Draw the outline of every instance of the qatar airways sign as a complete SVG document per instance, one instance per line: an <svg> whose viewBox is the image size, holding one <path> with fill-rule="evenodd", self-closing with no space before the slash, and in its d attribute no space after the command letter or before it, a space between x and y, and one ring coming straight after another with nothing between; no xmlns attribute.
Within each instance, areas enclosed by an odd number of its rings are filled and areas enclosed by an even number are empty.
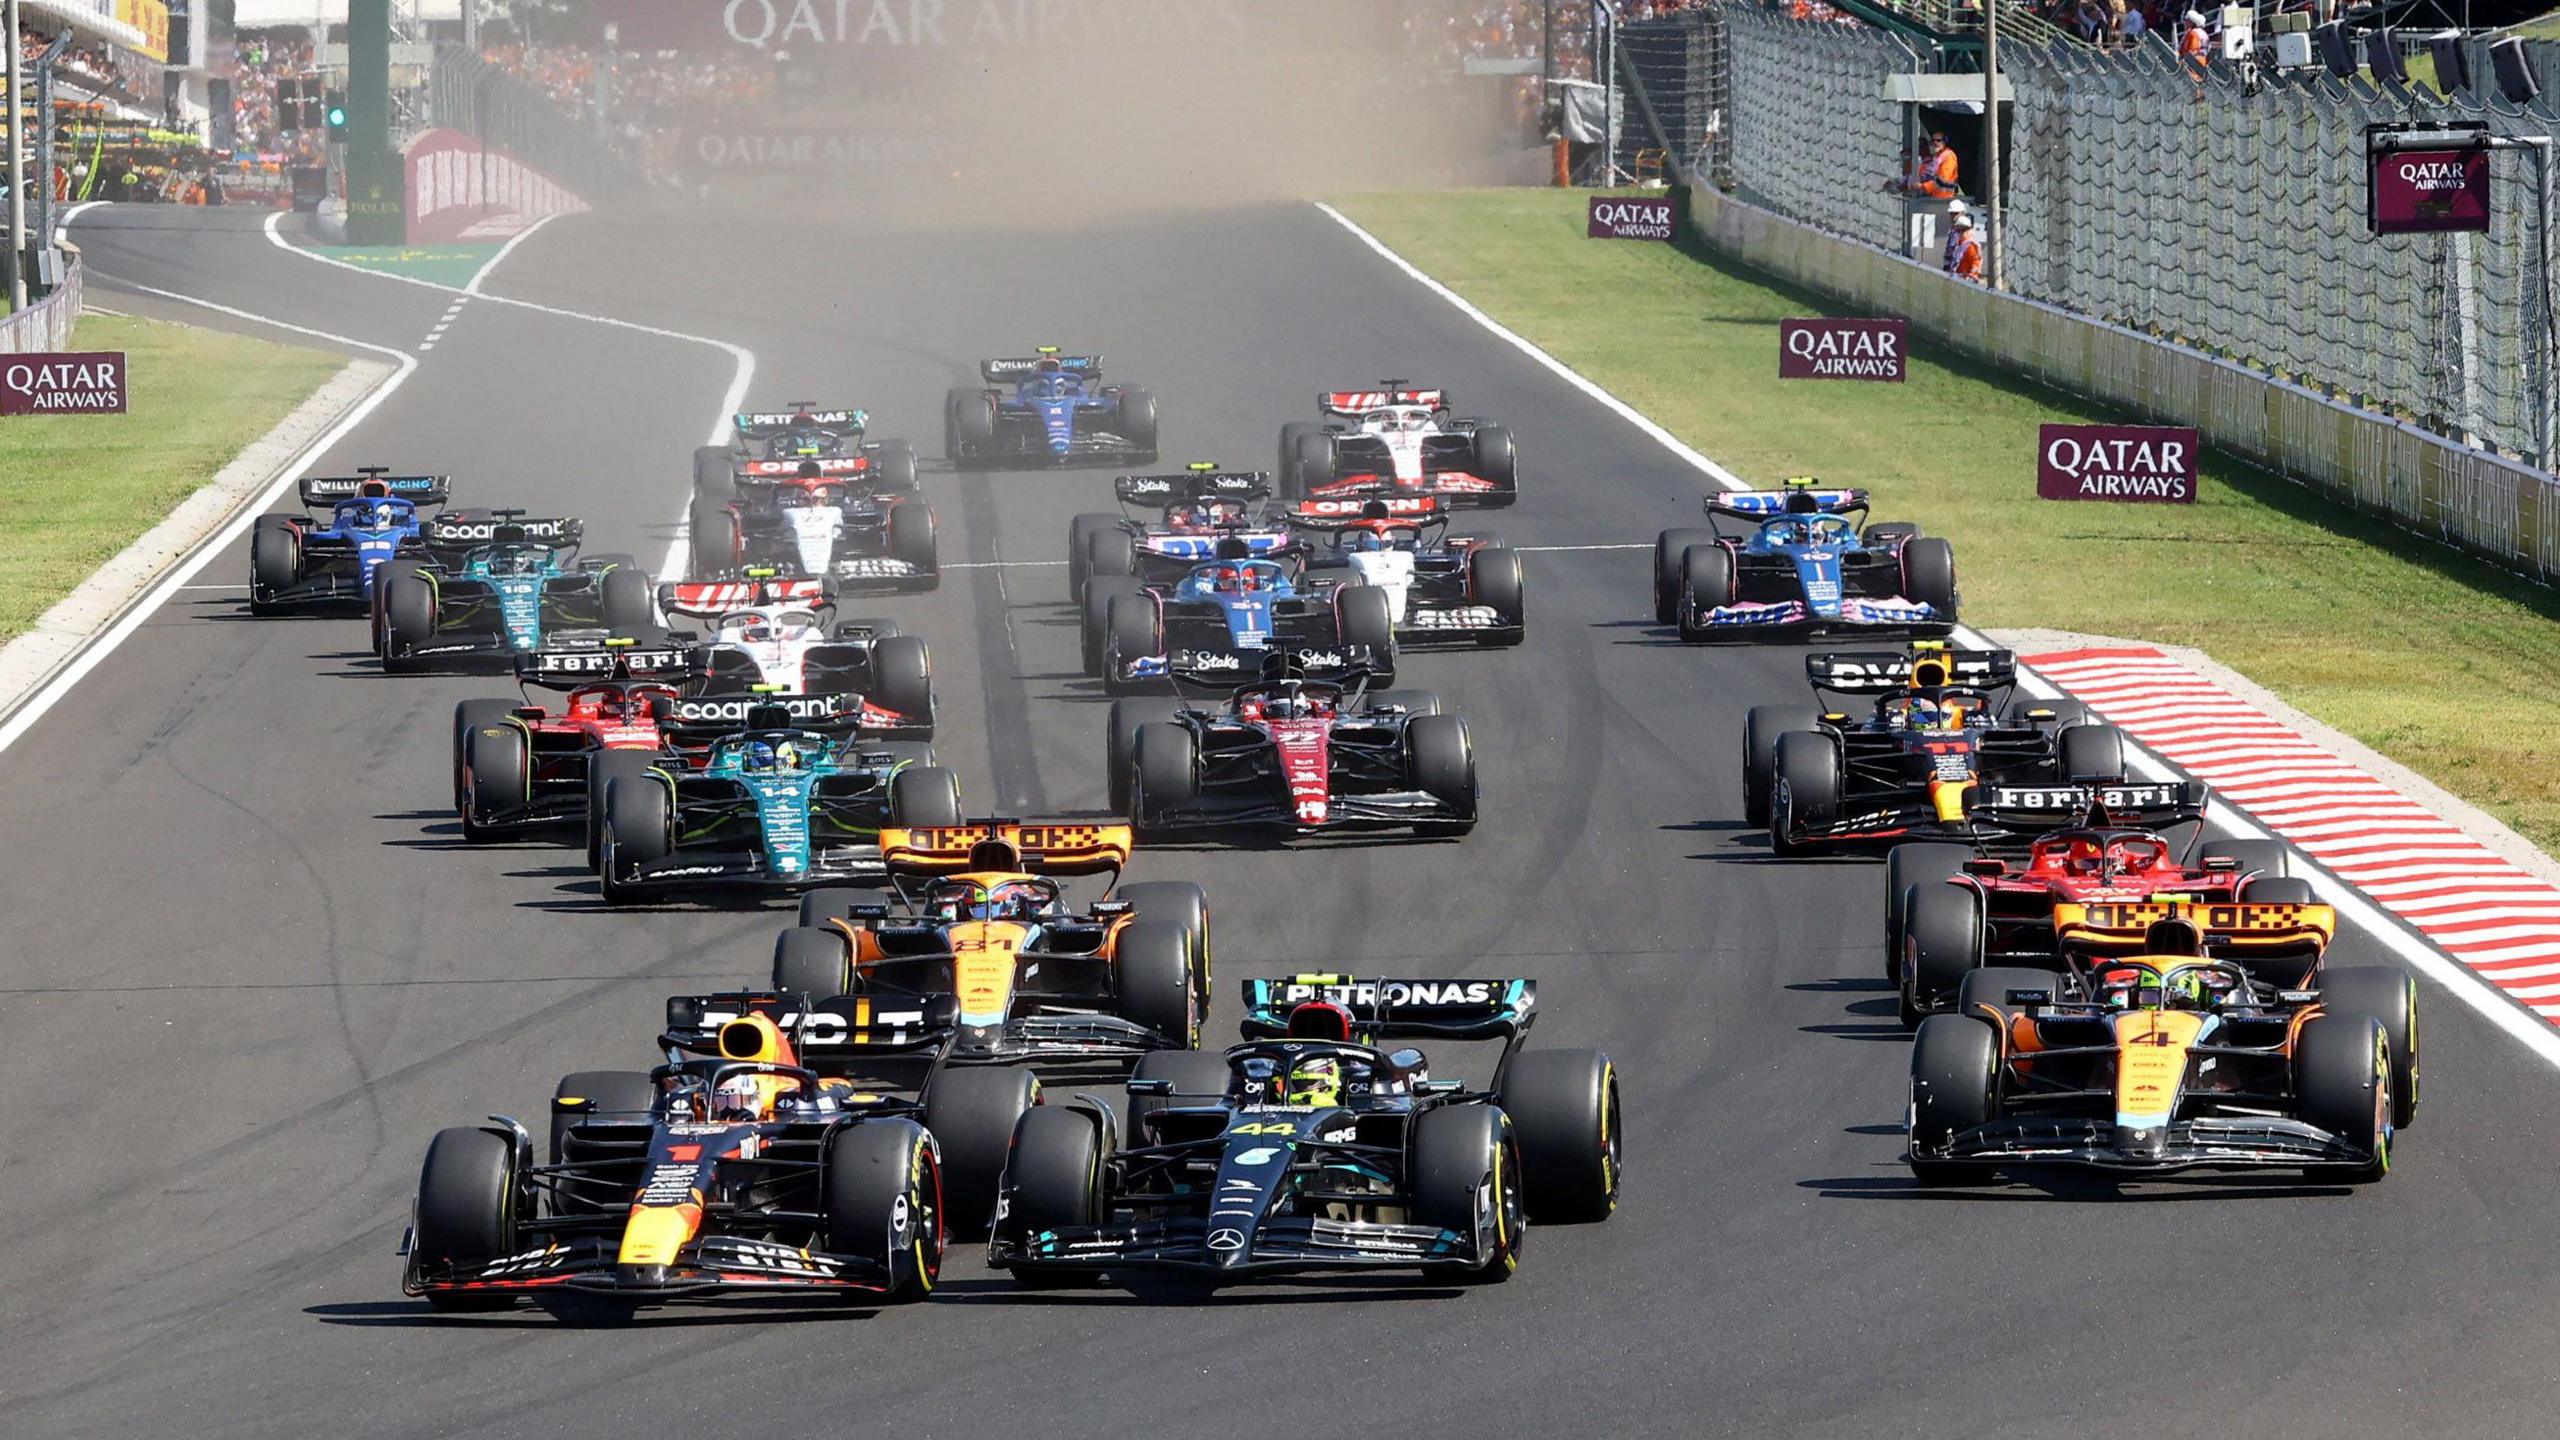
<svg viewBox="0 0 2560 1440"><path fill-rule="evenodd" d="M2374 234L2438 233L2488 230L2491 216L2490 137L2484 125L2470 122L2417 130L2407 126L2379 126L2368 128L2368 223Z"/></svg>
<svg viewBox="0 0 2560 1440"><path fill-rule="evenodd" d="M2040 426L2036 492L2043 499L2165 503L2191 503L2197 498L2199 435L2195 428L2060 424Z"/></svg>
<svg viewBox="0 0 2560 1440"><path fill-rule="evenodd" d="M0 355L0 415L124 413L127 409L126 357L124 352L63 352Z"/></svg>
<svg viewBox="0 0 2560 1440"><path fill-rule="evenodd" d="M1589 201L1587 237L1668 241L1674 238L1674 202L1668 198L1645 198L1594 196Z"/></svg>
<svg viewBox="0 0 2560 1440"><path fill-rule="evenodd" d="M1781 322L1779 373L1780 379L1838 379L1904 382L1908 322L1898 318L1872 319L1787 318Z"/></svg>

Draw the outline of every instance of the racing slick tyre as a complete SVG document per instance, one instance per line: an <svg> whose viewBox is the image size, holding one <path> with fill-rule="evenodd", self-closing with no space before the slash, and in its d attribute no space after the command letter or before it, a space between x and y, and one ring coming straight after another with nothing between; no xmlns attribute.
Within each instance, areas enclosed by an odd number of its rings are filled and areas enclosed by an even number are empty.
<svg viewBox="0 0 2560 1440"><path fill-rule="evenodd" d="M2406 1128L2412 1124L2419 1105L2420 1065L2417 993L2413 976L2389 966L2356 966L2327 969L2319 980L2320 1002L2324 1013L2341 1016L2363 1014L2381 1023L2390 1048L2390 1072L2393 1127Z"/></svg>
<svg viewBox="0 0 2560 1440"><path fill-rule="evenodd" d="M1127 1095L1123 1106L1124 1136L1129 1148L1142 1148L1153 1143L1147 1128L1147 1119L1160 1109L1217 1104L1226 1095L1232 1070L1222 1051L1154 1051L1140 1057L1131 1073L1130 1081L1163 1080L1172 1083L1170 1095Z"/></svg>
<svg viewBox="0 0 2560 1440"><path fill-rule="evenodd" d="M1371 654L1372 684L1379 687L1392 686L1397 660L1393 609L1384 587L1362 584L1342 587L1335 596L1337 639L1342 646L1366 646Z"/></svg>
<svg viewBox="0 0 2560 1440"><path fill-rule="evenodd" d="M770 979L775 992L785 997L803 997L815 1003L853 993L855 982L842 935L831 929L799 927L780 931L776 938Z"/></svg>
<svg viewBox="0 0 2560 1440"><path fill-rule="evenodd" d="M1187 728L1170 723L1141 727L1135 743L1134 785L1129 798L1128 812L1134 829L1144 833L1165 829L1171 815L1190 804L1197 797L1199 756L1196 737Z"/></svg>
<svg viewBox="0 0 2560 1440"><path fill-rule="evenodd" d="M587 1157L573 1154L570 1132L580 1125L594 1122L642 1124L650 1121L658 1091L646 1072L592 1071L565 1075L555 1088L551 1112L548 1156L554 1166ZM569 1182L554 1189L556 1208L584 1213L599 1213L628 1205L632 1187L625 1182Z"/></svg>
<svg viewBox="0 0 2560 1440"><path fill-rule="evenodd" d="M414 648L431 643L436 633L437 598L432 581L417 573L390 573L383 596L383 644L380 661L387 672L400 673L418 668L409 657Z"/></svg>
<svg viewBox="0 0 2560 1440"><path fill-rule="evenodd" d="M1133 577L1097 577L1089 578L1080 591L1082 655L1085 673L1099 678L1104 674L1109 632L1109 608L1112 601L1125 596L1142 596L1145 588Z"/></svg>
<svg viewBox="0 0 2560 1440"><path fill-rule="evenodd" d="M1148 697L1116 699L1111 704L1107 721L1106 764L1109 807L1116 814L1128 814L1129 795L1134 772L1136 740L1140 730L1150 725L1173 721L1183 708L1180 701Z"/></svg>
<svg viewBox="0 0 2560 1440"><path fill-rule="evenodd" d="M855 905L874 903L874 892L847 887L838 886L815 889L802 894L798 922L801 927L825 928L831 920L850 919Z"/></svg>
<svg viewBox="0 0 2560 1440"><path fill-rule="evenodd" d="M1094 534L1118 528L1122 517L1113 514L1089 512L1077 514L1071 519L1067 551L1068 569L1067 592L1071 600L1080 598L1083 593L1083 583L1089 576L1087 565L1087 548Z"/></svg>
<svg viewBox="0 0 2560 1440"><path fill-rule="evenodd" d="M451 755L452 761L454 805L458 816L466 805L465 781L467 761L466 745L472 732L482 727L507 723L516 705L514 701L490 698L458 701L454 714Z"/></svg>
<svg viewBox="0 0 2560 1440"><path fill-rule="evenodd" d="M696 500L724 505L736 497L732 451L726 446L715 445L696 448L694 455L693 493Z"/></svg>
<svg viewBox="0 0 2560 1440"><path fill-rule="evenodd" d="M741 559L740 531L736 514L725 505L698 500L690 507L688 521L689 551L688 570L695 579L709 579L723 569L735 566Z"/></svg>
<svg viewBox="0 0 2560 1440"><path fill-rule="evenodd" d="M935 714L931 656L923 637L895 634L873 641L870 654L871 680L866 697L875 704L930 724Z"/></svg>
<svg viewBox="0 0 2560 1440"><path fill-rule="evenodd" d="M880 442L869 452L870 472L878 489L900 493L914 493L919 489L918 456L912 443L904 440L894 439Z"/></svg>
<svg viewBox="0 0 2560 1440"><path fill-rule="evenodd" d="M1136 574L1138 567L1138 550L1134 538L1124 531L1115 528L1088 533L1075 559L1079 580L1101 575L1129 576Z"/></svg>
<svg viewBox="0 0 2560 1440"><path fill-rule="evenodd" d="M1902 547L1903 589L1904 598L1930 605L1950 629L1958 616L1955 563L1951 545L1942 538L1927 537L1910 540Z"/></svg>
<svg viewBox="0 0 2560 1440"><path fill-rule="evenodd" d="M476 1266L516 1253L517 1220L519 1196L513 1144L490 1131L457 1126L439 1131L431 1142L421 1171L412 1239L412 1263ZM433 1308L449 1311L503 1310L513 1303L506 1291L492 1294L432 1292L426 1297Z"/></svg>
<svg viewBox="0 0 2560 1440"><path fill-rule="evenodd" d="M1816 707L1797 705L1758 705L1747 711L1743 739L1744 746L1743 783L1746 822L1764 828L1769 822L1769 804L1776 777L1776 751L1780 737L1788 733L1817 731L1822 724L1821 713Z"/></svg>
<svg viewBox="0 0 2560 1440"><path fill-rule="evenodd" d="M1806 837L1831 825L1836 819L1842 782L1842 761L1838 745L1828 736L1818 732L1793 732L1780 736L1776 750L1776 778L1770 805L1769 833L1773 852L1782 856L1808 855L1827 848L1823 841Z"/></svg>
<svg viewBox="0 0 2560 1440"><path fill-rule="evenodd" d="M1700 612L1733 604L1735 595L1734 556L1722 545L1691 546L1680 557L1676 608L1673 622L1683 643L1702 643L1713 635L1712 627L1705 623Z"/></svg>
<svg viewBox="0 0 2560 1440"><path fill-rule="evenodd" d="M1482 495L1479 503L1486 508L1501 508L1517 503L1516 447L1511 433L1502 426L1483 426L1476 431L1474 437L1474 473L1480 478L1492 483L1495 489Z"/></svg>
<svg viewBox="0 0 2560 1440"><path fill-rule="evenodd" d="M2318 1014L2304 1022L2294 1041L2292 1064L2296 1103L2303 1121L2337 1135L2373 1158L2364 1163L2312 1168L2314 1173L2331 1173L2354 1185L2381 1180L2389 1171L2394 1101L2389 1093L2393 1066L2389 1040L2381 1021L2360 1013Z"/></svg>
<svg viewBox="0 0 2560 1440"><path fill-rule="evenodd" d="M589 761L584 826L588 869L592 872L600 871L605 817L604 795L614 781L647 775L654 757L648 752L632 749L607 749L595 753Z"/></svg>
<svg viewBox="0 0 2560 1440"><path fill-rule="evenodd" d="M515 724L500 724L477 727L466 736L465 799L459 811L461 831L467 842L485 843L506 838L507 831L491 823L498 812L524 805L530 800L531 756L527 733Z"/></svg>
<svg viewBox="0 0 2560 1440"><path fill-rule="evenodd" d="M250 564L252 583L250 608L253 614L272 614L280 608L257 598L262 594L270 594L297 583L301 577L302 549L299 533L285 516L260 516L253 526L250 550Z"/></svg>
<svg viewBox="0 0 2560 1440"><path fill-rule="evenodd" d="M1039 1086L1031 1071L1021 1067L943 1069L931 1076L922 1098L924 1117L942 1152L947 1232L954 1238L980 1238L987 1232L1016 1124L1039 1103Z"/></svg>
<svg viewBox="0 0 2560 1440"><path fill-rule="evenodd" d="M1909 893L1914 887L1943 886L1943 882L1959 874L1975 852L1967 845L1918 842L1896 845L1888 852L1886 875L1887 912L1885 930L1884 977L1889 980L1899 979Z"/></svg>
<svg viewBox="0 0 2560 1440"><path fill-rule="evenodd" d="M995 403L987 391L975 388L955 388L946 393L946 456L956 466L984 459L995 444Z"/></svg>
<svg viewBox="0 0 2560 1440"><path fill-rule="evenodd" d="M2059 779L2067 784L2090 779L2120 783L2126 776L2123 735L2115 726L2100 724L2080 724L2061 730L2056 739Z"/></svg>
<svg viewBox="0 0 2560 1440"><path fill-rule="evenodd" d="M1678 617L1678 603L1682 557L1689 548L1717 544L1716 535L1710 529L1664 529L1658 536L1654 554L1653 594L1655 623L1666 625L1674 624Z"/></svg>
<svg viewBox="0 0 2560 1440"><path fill-rule="evenodd" d="M1153 601L1143 596L1118 595L1108 601L1104 626L1103 671L1106 692L1115 695L1128 694L1145 682L1124 678L1119 672L1133 659L1162 653L1157 608Z"/></svg>
<svg viewBox="0 0 2560 1440"><path fill-rule="evenodd" d="M1998 1038L1988 1021L1967 1015L1931 1015L1921 1024L1913 1044L1907 1126L1912 1175L1923 1185L1957 1184L1982 1173L1978 1168L1919 1158L1924 1152L1942 1151L1956 1135L1990 1121L1996 1109Z"/></svg>
<svg viewBox="0 0 2560 1440"><path fill-rule="evenodd" d="M1336 477L1337 449L1333 434L1318 428L1301 434L1295 454L1293 488L1285 490L1283 498L1294 500L1308 499L1316 487L1327 484Z"/></svg>
<svg viewBox="0 0 2560 1440"><path fill-rule="evenodd" d="M906 828L950 828L965 823L956 771L937 766L909 766L893 775L890 788L890 807L893 823Z"/></svg>
<svg viewBox="0 0 2560 1440"><path fill-rule="evenodd" d="M882 1292L851 1292L846 1298L855 1304L906 1304L926 1299L937 1282L946 1241L940 1157L933 1136L923 1127L904 1117L861 1121L831 1135L821 1159L821 1244L828 1253L858 1257L883 1267L892 1279Z"/></svg>
<svg viewBox="0 0 2560 1440"><path fill-rule="evenodd" d="M1003 1184L1008 1196L1008 1231L1022 1236L1095 1224L1102 1213L1102 1172L1107 1155L1101 1130L1089 1112L1045 1106L1020 1116L1010 1137L1010 1153ZM1028 1286L1046 1288L1090 1283L1090 1273L1056 1272L1033 1268L1014 1271L1016 1281Z"/></svg>
<svg viewBox="0 0 2560 1440"><path fill-rule="evenodd" d="M1905 895L1904 962L1898 978L1898 1011L1904 1025L1916 1025L1925 1014L1946 1009L1967 975L1981 968L1984 962L1985 930L1980 900L1971 888L1940 884L1913 885Z"/></svg>
<svg viewBox="0 0 2560 1440"><path fill-rule="evenodd" d="M1198 1048L1200 1007L1190 932L1175 921L1140 918L1120 930L1112 953L1120 1016L1171 1039L1184 1049Z"/></svg>
<svg viewBox="0 0 2560 1440"><path fill-rule="evenodd" d="M665 858L672 846L672 799L668 787L651 774L614 780L607 785L604 796L605 820L598 869L600 891L608 904L634 903L646 898L625 883L641 864Z"/></svg>
<svg viewBox="0 0 2560 1440"><path fill-rule="evenodd" d="M1147 919L1169 921L1182 927L1186 933L1196 989L1204 1014L1210 1001L1211 955L1208 901L1204 888L1193 882L1159 881L1122 884L1113 891L1114 897L1131 903L1135 914Z"/></svg>
<svg viewBox="0 0 2560 1440"><path fill-rule="evenodd" d="M1473 553L1469 568L1469 587L1473 603L1493 608L1503 629L1484 633L1479 646L1508 646L1521 644L1525 638L1525 601L1523 568L1520 553L1506 546L1488 546Z"/></svg>
<svg viewBox="0 0 2560 1440"><path fill-rule="evenodd" d="M1621 1172L1622 1118L1613 1063L1597 1050L1530 1051L1515 1053L1505 1070L1499 1104L1509 1118L1523 1159L1519 1180L1529 1218L1537 1224L1594 1222L1607 1219L1616 1208Z"/></svg>
<svg viewBox="0 0 2560 1440"><path fill-rule="evenodd" d="M657 618L650 576L633 565L620 565L604 573L601 584L601 613L605 628L618 633L644 632L655 624Z"/></svg>
<svg viewBox="0 0 2560 1440"><path fill-rule="evenodd" d="M422 570L418 561L396 557L381 563L374 571L369 602L369 643L375 654L380 657L387 649L385 600L391 578L397 575L416 575Z"/></svg>
<svg viewBox="0 0 2560 1440"><path fill-rule="evenodd" d="M2291 875L2289 851L2281 842L2270 840L2219 840L2206 842L2200 849L2198 864L2218 858L2231 859L2244 876L2286 877Z"/></svg>
<svg viewBox="0 0 2560 1440"><path fill-rule="evenodd" d="M938 584L939 576L937 521L932 509L920 501L906 501L891 508L887 529L888 556L912 566L926 589Z"/></svg>
<svg viewBox="0 0 2560 1440"><path fill-rule="evenodd" d="M1302 436L1321 431L1321 426L1310 422L1294 421L1283 424L1279 437L1275 475L1278 494L1282 499L1299 499L1303 489L1298 485L1297 464Z"/></svg>
<svg viewBox="0 0 2560 1440"><path fill-rule="evenodd" d="M1137 388L1122 390L1119 399L1119 433L1132 448L1152 457L1158 450L1158 422L1156 401L1151 391Z"/></svg>
<svg viewBox="0 0 2560 1440"><path fill-rule="evenodd" d="M1413 1221L1471 1236L1477 1234L1480 1214L1486 1217L1490 1232L1483 1237L1487 1252L1475 1266L1431 1267L1433 1276L1468 1283L1499 1283L1509 1279L1517 1265L1527 1212L1519 1186L1522 1170L1519 1145L1506 1114L1488 1105L1461 1105L1430 1109L1417 1117L1412 1128ZM1487 1202L1479 1210L1479 1195Z"/></svg>
<svg viewBox="0 0 2560 1440"><path fill-rule="evenodd" d="M1471 831L1477 821L1479 790L1470 734L1461 716L1444 714L1420 717L1411 721L1406 728L1408 770L1413 787L1433 797L1453 812L1453 817L1415 823L1415 832L1430 835L1463 835Z"/></svg>

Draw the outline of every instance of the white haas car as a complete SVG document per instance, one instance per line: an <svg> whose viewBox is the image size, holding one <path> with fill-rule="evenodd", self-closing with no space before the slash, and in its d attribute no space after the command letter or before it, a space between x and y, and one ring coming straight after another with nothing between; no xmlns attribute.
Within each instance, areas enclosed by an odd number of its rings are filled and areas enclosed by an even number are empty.
<svg viewBox="0 0 2560 1440"><path fill-rule="evenodd" d="M858 710L860 734L930 739L935 721L930 655L923 638L903 635L894 621L882 619L837 620L832 580L778 575L769 567L752 567L729 579L663 584L658 589L659 606L669 616L703 620L710 633L697 639L703 645L701 699L735 698L741 706L775 696L841 697L835 712Z"/></svg>
<svg viewBox="0 0 2560 1440"><path fill-rule="evenodd" d="M1399 644L1451 643L1484 646L1519 645L1525 638L1524 576L1520 554L1496 537L1450 535L1444 502L1435 495L1418 495L1354 500L1317 499L1297 502L1288 518L1292 526L1315 537L1308 550L1307 572L1310 579L1343 572L1347 583L1366 584L1386 592Z"/></svg>
<svg viewBox="0 0 2560 1440"><path fill-rule="evenodd" d="M1454 506L1497 508L1515 504L1518 494L1516 451L1510 431L1481 418L1452 418L1444 390L1408 388L1405 381L1389 380L1378 390L1323 391L1318 401L1325 420L1284 424L1279 443L1281 494L1291 500L1427 494Z"/></svg>

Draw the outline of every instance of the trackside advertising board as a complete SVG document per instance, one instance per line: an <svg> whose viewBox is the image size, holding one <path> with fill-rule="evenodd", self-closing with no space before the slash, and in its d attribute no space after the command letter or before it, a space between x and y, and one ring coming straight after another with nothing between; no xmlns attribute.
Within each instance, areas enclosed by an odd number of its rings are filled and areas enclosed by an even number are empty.
<svg viewBox="0 0 2560 1440"><path fill-rule="evenodd" d="M1838 379L1901 382L1905 380L1907 322L1897 318L1870 319L1788 318L1781 321L1779 375L1783 379Z"/></svg>
<svg viewBox="0 0 2560 1440"><path fill-rule="evenodd" d="M0 355L0 415L123 413L127 408L127 373L125 352L59 352Z"/></svg>
<svg viewBox="0 0 2560 1440"><path fill-rule="evenodd" d="M2457 122L2439 126L2376 125L2368 127L2368 223L2373 234L2483 232L2490 227L2492 193L2490 135L2481 122Z"/></svg>
<svg viewBox="0 0 2560 1440"><path fill-rule="evenodd" d="M1587 237L1669 241L1674 235L1674 202L1670 198L1594 196L1589 201Z"/></svg>
<svg viewBox="0 0 2560 1440"><path fill-rule="evenodd" d="M2197 469L2200 455L2199 434L2195 428L2065 424L2041 425L2037 465L2039 498L2054 500L2086 500L2149 503L2191 503L2197 498Z"/></svg>

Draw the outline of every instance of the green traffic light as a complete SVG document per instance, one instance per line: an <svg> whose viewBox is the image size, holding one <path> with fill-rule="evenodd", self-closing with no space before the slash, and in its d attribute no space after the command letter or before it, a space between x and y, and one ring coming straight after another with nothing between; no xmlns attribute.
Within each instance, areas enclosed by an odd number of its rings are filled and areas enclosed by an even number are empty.
<svg viewBox="0 0 2560 1440"><path fill-rule="evenodd" d="M326 119L329 126L343 128L347 122L347 111L343 106L328 108Z"/></svg>

